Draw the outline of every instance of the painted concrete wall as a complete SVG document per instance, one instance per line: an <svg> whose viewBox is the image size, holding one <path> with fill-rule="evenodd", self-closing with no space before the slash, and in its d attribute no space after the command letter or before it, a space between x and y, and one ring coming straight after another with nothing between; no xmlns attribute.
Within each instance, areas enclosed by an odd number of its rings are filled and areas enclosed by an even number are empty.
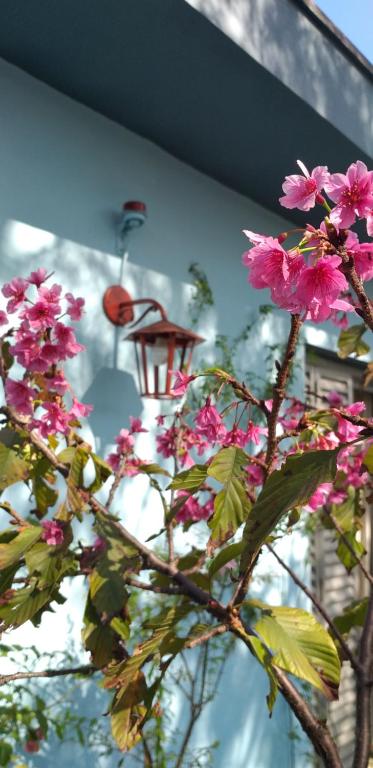
<svg viewBox="0 0 373 768"><path fill-rule="evenodd" d="M355 65L306 14L290 0L185 0L193 7L204 14L231 39L305 101L370 156L373 151L373 135L372 131L373 117L372 79Z"/></svg>
<svg viewBox="0 0 373 768"><path fill-rule="evenodd" d="M250 290L239 258L246 245L241 232L243 227L274 234L287 228L288 223L167 155L164 151L52 90L0 60L0 283L42 265L53 271L65 288L85 297L88 311L80 326L79 337L88 350L69 366L69 374L79 397L96 407L86 429L87 436L104 455L120 427L128 423L128 415L142 416L150 427L160 406L139 400L133 377L134 362L130 345L121 344L117 364L114 368L115 332L102 313L101 302L105 288L119 279L121 263L115 252L115 234L121 202L127 199L143 199L149 207L149 220L133 241L123 272L123 282L134 296L157 296L177 323L188 325L188 304L190 297L187 268L195 260L207 271L217 304L206 316L198 330L210 341L200 349L199 365L214 361L213 341L215 332L234 334L268 297ZM275 763L284 767L308 765L303 746L289 742L287 736L294 724L287 708L280 700L269 723L264 699L267 684L261 671L239 650L230 661L218 697L198 729L199 744L219 737L221 744L214 766L242 768L268 768ZM53 649L68 630L73 641L79 643L81 586L75 582L68 600L55 617L44 618L42 636L27 627L18 631L17 639L41 642L45 648ZM143 478L133 480L130 494L123 497L123 519L133 532L145 536L159 527L162 513L145 491ZM260 369L261 341L280 339L289 320L278 313L261 326L261 330L244 351L253 369ZM262 565L263 573L273 572L273 580L266 596L267 600L296 599L286 581L268 561ZM66 746L53 751L53 764L62 767L71 759L81 766L92 765L93 757ZM152 457L152 436L144 435L137 449L146 458ZM304 545L298 542L288 554L294 563L304 559ZM317 343L330 344L327 334L320 330ZM93 697L83 686L81 699L92 703ZM93 764L112 768L117 763L104 760ZM35 759L35 766L49 766L48 759ZM94 703L97 712L103 712L101 701ZM175 718L181 715L175 704Z"/></svg>

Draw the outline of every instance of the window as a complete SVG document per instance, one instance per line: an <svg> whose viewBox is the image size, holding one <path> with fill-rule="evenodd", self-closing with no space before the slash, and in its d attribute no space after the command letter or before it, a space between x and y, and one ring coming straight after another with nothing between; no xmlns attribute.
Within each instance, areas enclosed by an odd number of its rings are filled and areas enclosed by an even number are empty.
<svg viewBox="0 0 373 768"><path fill-rule="evenodd" d="M311 545L312 587L315 593L332 617L341 613L353 600L363 598L367 593L367 584L356 567L349 576L336 555L336 542L334 533L320 527L314 534ZM306 370L306 400L313 406L321 408L325 405L325 398L330 391L338 391L346 404L363 399L367 407L365 414L369 416L373 415L373 388L364 389L362 381L365 365L355 360L342 361L335 355L313 347L307 347ZM343 763L347 768L351 765L354 745L355 721L355 692L353 675L349 664L344 662L339 701L328 704L331 727L341 751ZM367 551L366 559L371 560L371 549L372 509L369 508L365 516L362 540Z"/></svg>

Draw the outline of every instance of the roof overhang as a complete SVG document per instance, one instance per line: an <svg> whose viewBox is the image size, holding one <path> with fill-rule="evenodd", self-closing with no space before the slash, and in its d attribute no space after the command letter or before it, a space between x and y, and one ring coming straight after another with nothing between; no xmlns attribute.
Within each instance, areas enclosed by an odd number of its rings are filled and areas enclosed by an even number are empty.
<svg viewBox="0 0 373 768"><path fill-rule="evenodd" d="M369 164L371 158L359 146L232 39L205 15L183 0L69 0L57 3L46 0L0 0L0 56L58 90L154 142L175 156L228 186L270 208L279 211L278 200L281 179L292 171L298 156L308 165L327 164L334 170L341 170L358 157Z"/></svg>

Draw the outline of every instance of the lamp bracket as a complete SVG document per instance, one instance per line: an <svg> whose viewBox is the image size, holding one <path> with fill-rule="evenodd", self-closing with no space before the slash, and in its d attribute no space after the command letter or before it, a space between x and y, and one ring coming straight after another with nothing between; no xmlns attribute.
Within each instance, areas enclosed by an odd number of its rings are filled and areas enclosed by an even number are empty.
<svg viewBox="0 0 373 768"><path fill-rule="evenodd" d="M120 285L115 285L108 288L105 292L103 299L103 309L110 322L117 326L123 326L129 324L136 325L151 311L159 311L163 320L167 321L167 315L161 304L152 298L132 299L131 295ZM133 307L141 304L149 304L149 306L142 314L139 319L134 322L134 312Z"/></svg>

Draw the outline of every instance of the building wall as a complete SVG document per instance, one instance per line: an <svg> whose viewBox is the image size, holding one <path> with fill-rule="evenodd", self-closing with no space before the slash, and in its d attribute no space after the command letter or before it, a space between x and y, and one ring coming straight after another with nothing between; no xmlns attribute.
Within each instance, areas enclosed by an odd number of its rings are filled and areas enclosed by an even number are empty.
<svg viewBox="0 0 373 768"><path fill-rule="evenodd" d="M349 57L313 22L293 0L204 0L186 0L190 5L204 14L230 38L321 115L371 157L373 150L372 124L373 119L372 78L353 63Z"/></svg>
<svg viewBox="0 0 373 768"><path fill-rule="evenodd" d="M46 266L67 289L85 297L88 311L79 327L79 337L86 345L86 352L70 365L69 374L79 397L96 407L86 429L87 436L105 456L119 428L127 425L129 415L142 416L151 428L160 405L139 400L133 377L134 359L129 345L119 344L119 355L115 357L116 333L103 314L101 304L105 287L120 280L122 265L116 251L116 231L121 203L129 198L146 201L150 218L131 243L128 256L123 265L123 282L134 296L153 296L161 301L174 321L187 327L190 292L187 269L192 260L198 262L208 275L216 302L197 329L209 340L200 350L197 366L213 362L215 332L235 334L269 297L250 290L239 258L246 245L241 230L245 227L272 235L288 228L289 223L190 168L152 144L56 92L0 60L0 282L17 275L25 276L36 266ZM232 657L215 702L200 725L198 735L200 743L218 738L222 741L214 765L242 768L269 768L275 761L282 768L307 765L303 743L290 742L287 737L294 724L287 708L280 700L269 722L264 701L268 686L263 674L240 650ZM28 627L18 630L17 639L39 642L50 651L67 630L68 616L73 622L71 637L78 643L80 630L81 585L75 583L57 617L45 617L41 636ZM131 510L124 494L122 518L134 533L144 536L158 528L162 514L146 491L142 477L132 481ZM281 340L289 319L278 313L267 321L242 352L253 370L262 370L262 342ZM262 569L267 575L273 568L273 580L266 596L269 602L284 599L296 600L286 579L268 562ZM67 759L79 760L82 767L89 758L67 746L55 750L53 759L56 766L66 765ZM138 451L146 458L153 456L152 434L143 436ZM304 557L304 545L288 552L293 564ZM327 332L319 330L317 343L330 344Z"/></svg>

